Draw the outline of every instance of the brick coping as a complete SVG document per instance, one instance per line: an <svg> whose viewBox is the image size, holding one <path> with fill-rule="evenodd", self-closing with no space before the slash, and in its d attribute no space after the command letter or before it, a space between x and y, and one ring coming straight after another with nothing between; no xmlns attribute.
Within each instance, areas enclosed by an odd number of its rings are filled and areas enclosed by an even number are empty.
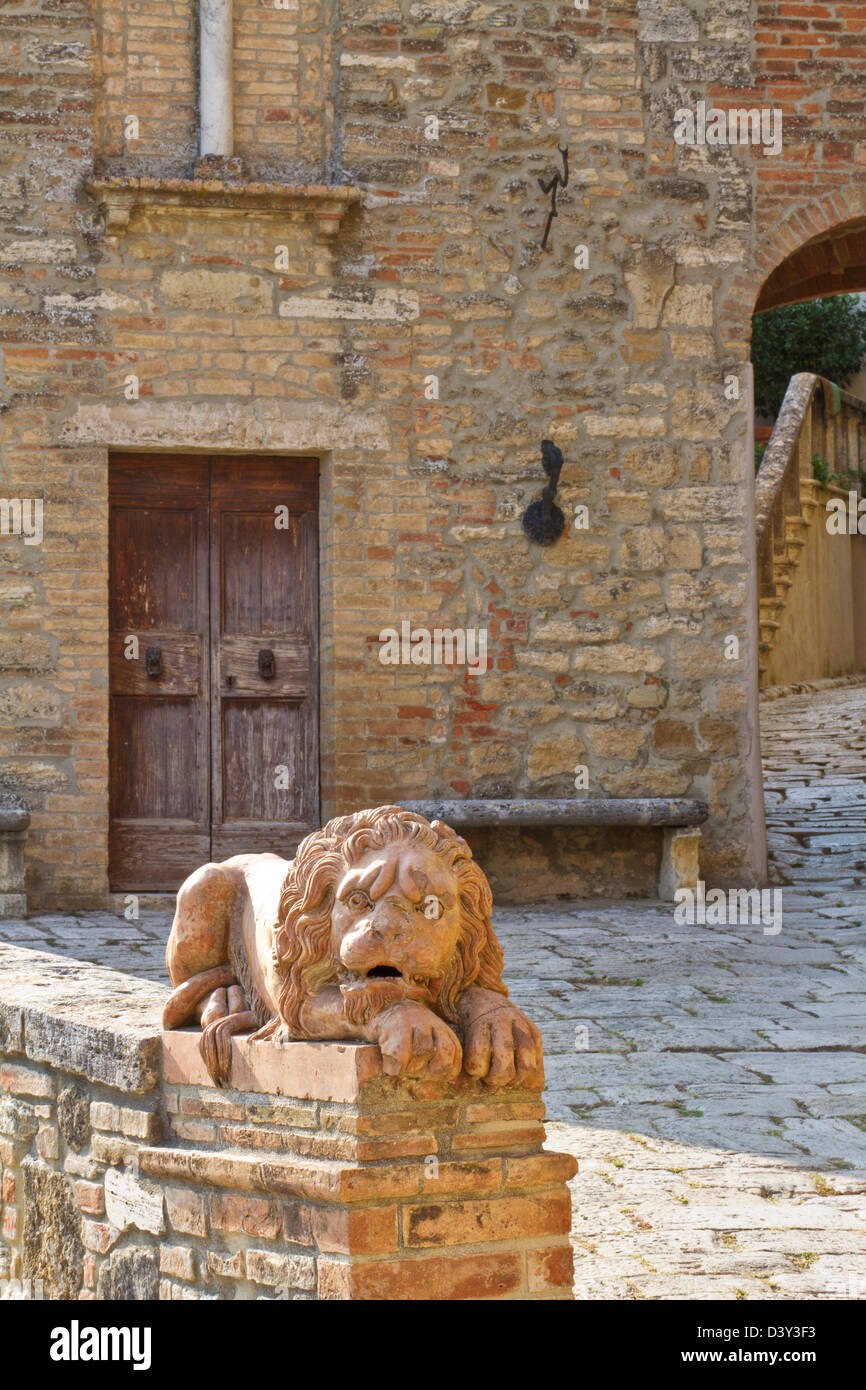
<svg viewBox="0 0 866 1390"><path fill-rule="evenodd" d="M254 1043L244 1036L232 1038L233 1054L231 1084L233 1090L309 1100L327 1099L346 1102L356 1101L364 1084L382 1074L381 1057L378 1046L358 1043L292 1041L282 1045L268 1041ZM163 1079L170 1085L214 1086L199 1050L201 1034L197 1027L164 1032L161 1039Z"/></svg>

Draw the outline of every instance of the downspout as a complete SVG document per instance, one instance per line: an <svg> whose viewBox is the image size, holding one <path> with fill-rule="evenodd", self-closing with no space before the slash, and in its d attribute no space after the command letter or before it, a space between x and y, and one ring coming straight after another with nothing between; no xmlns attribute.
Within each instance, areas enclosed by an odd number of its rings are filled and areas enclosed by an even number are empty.
<svg viewBox="0 0 866 1390"><path fill-rule="evenodd" d="M199 0L200 58L199 102L200 108L200 155L230 157L233 152L233 11L232 0Z"/></svg>

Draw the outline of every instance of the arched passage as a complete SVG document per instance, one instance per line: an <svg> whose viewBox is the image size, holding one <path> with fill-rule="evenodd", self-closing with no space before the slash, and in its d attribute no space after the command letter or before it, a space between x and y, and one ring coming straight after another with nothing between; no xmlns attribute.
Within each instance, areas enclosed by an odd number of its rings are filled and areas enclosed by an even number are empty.
<svg viewBox="0 0 866 1390"><path fill-rule="evenodd" d="M750 357L752 320L755 313L831 293L866 291L866 187L853 184L805 204L793 205L785 215L764 216L756 229L752 257L733 278L719 314L719 328L731 363L742 362L749 382L747 407L741 436L745 524L754 559L749 586L748 621L748 720L752 735L746 770L751 819L750 859L759 877L763 875L766 857L764 790L760 733L759 668L761 636L758 546L750 541L755 531L753 446L754 428Z"/></svg>
<svg viewBox="0 0 866 1390"><path fill-rule="evenodd" d="M805 689L800 683L839 677L855 681L866 668L866 537L859 532L857 515L866 469L866 400L806 371L792 377L756 482L756 556L760 686ZM840 219L794 246L765 277L755 296L755 314L834 295L866 291L866 215ZM832 850L820 812L831 805L833 826L842 836L852 833L857 814L841 795L837 806L832 783L801 804L801 820L791 820L787 804L788 786L776 769L779 722L774 702L762 706L770 758L765 783L768 847L775 882L787 882L808 854L826 857ZM803 695L800 716L810 726L824 715L828 692Z"/></svg>

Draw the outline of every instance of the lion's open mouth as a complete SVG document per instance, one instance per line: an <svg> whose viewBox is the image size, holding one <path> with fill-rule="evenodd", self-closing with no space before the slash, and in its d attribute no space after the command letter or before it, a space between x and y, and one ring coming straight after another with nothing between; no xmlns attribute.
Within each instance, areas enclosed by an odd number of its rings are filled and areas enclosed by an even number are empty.
<svg viewBox="0 0 866 1390"><path fill-rule="evenodd" d="M430 1003L429 989L419 981L405 975L395 967L387 965L378 965L363 973L344 973L339 983L347 1018L350 1022L359 1024L364 1023L394 1003L413 1001Z"/></svg>

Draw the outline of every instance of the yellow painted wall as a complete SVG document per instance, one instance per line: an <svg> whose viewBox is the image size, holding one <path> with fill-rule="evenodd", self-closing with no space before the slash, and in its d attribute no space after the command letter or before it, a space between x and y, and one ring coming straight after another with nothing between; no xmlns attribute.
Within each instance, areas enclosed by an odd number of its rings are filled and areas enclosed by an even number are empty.
<svg viewBox="0 0 866 1390"><path fill-rule="evenodd" d="M847 499L847 493L835 487L819 492L820 506L805 534L806 540L782 616L780 627L765 679L765 685L784 685L799 681L835 677L866 669L866 536L828 534L826 505L831 498Z"/></svg>

